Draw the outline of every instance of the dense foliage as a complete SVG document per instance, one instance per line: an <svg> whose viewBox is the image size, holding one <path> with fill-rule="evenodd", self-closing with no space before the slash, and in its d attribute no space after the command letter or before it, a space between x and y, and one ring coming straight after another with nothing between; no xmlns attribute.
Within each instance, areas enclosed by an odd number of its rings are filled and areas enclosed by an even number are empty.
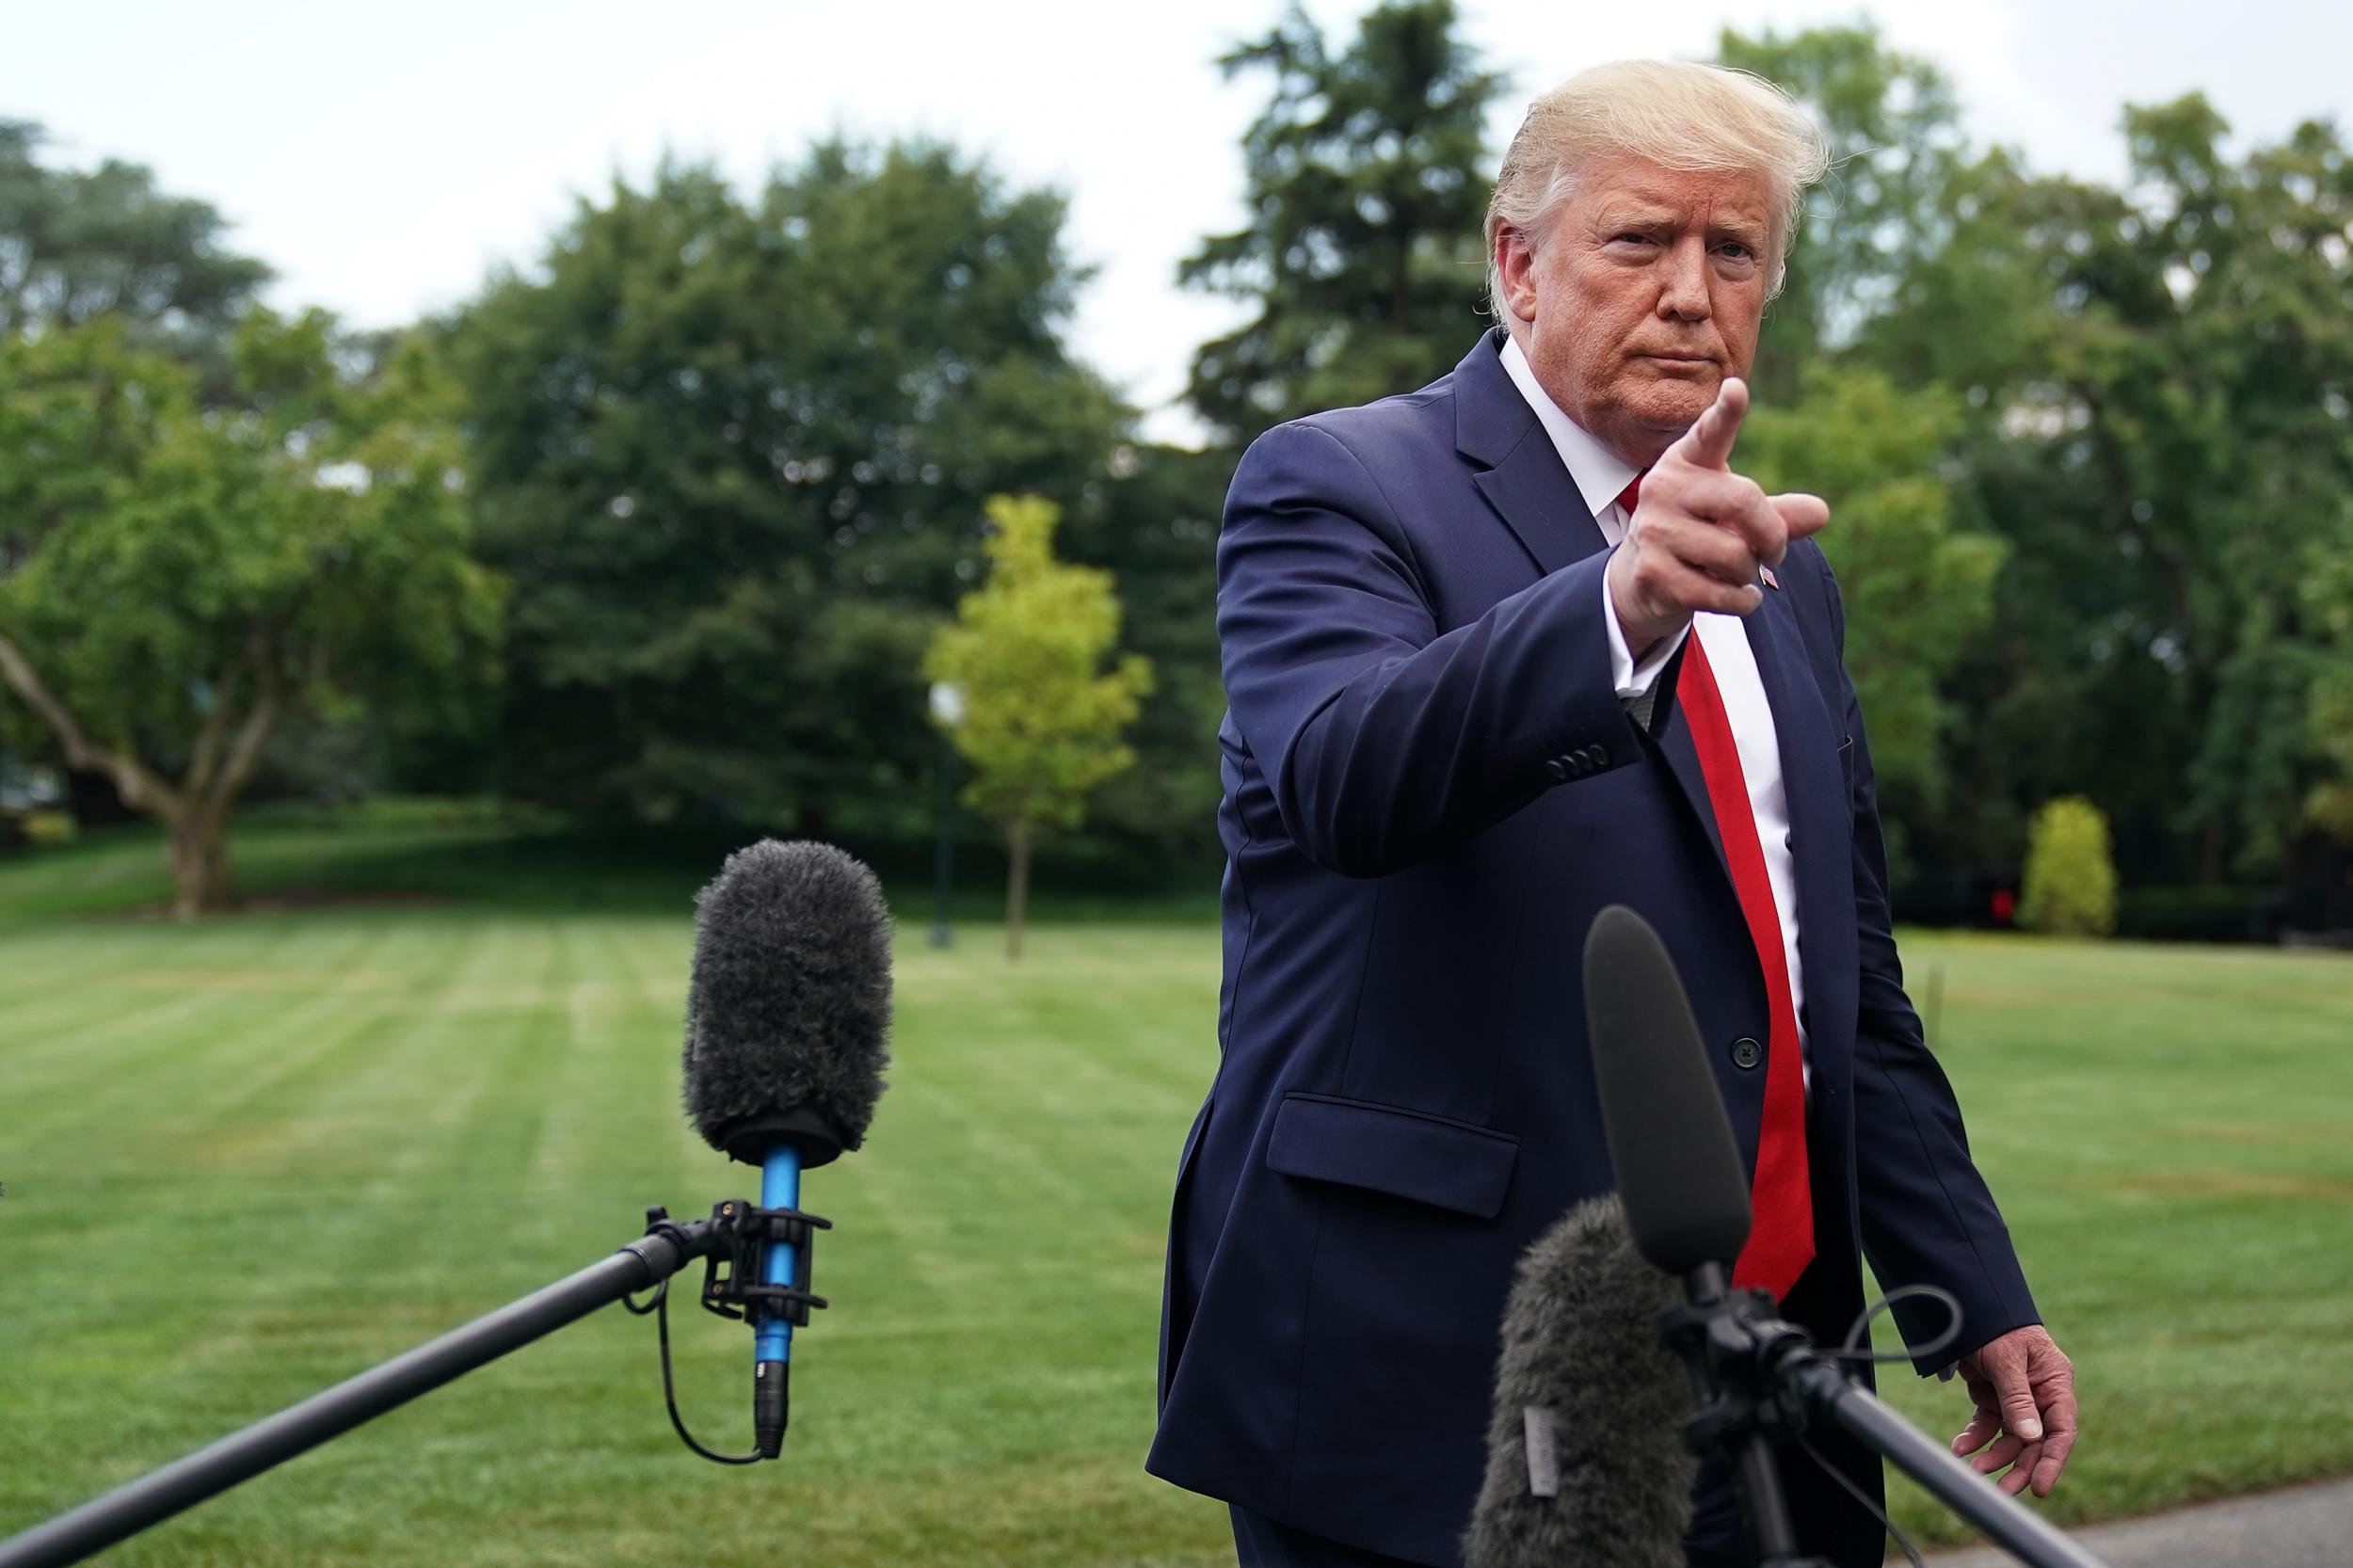
<svg viewBox="0 0 2353 1568"><path fill-rule="evenodd" d="M1944 787L1896 802L1914 858L1945 865L2015 865L2030 808L2063 792L2088 793L2116 822L2121 860L2143 880L2274 878L2314 856L2349 760L2330 670L2345 663L2345 627L2315 583L2342 582L2353 556L2352 168L2334 127L2308 122L2279 144L2233 152L2226 124L2199 95L2123 114L2133 178L2121 191L2029 172L2012 153L1968 149L1949 88L1931 66L1887 52L1866 29L1841 29L1752 40L1727 34L1722 56L1790 86L1822 113L1849 159L1817 196L1793 267L1801 292L1769 331L1767 353L1803 360L1809 384L1884 376L1907 397L1940 400L1958 413L1940 462L1913 472L1948 488L1958 526L2001 545L1990 615L1961 636L1936 682L1945 720L1931 763ZM1941 614L1942 594L1909 593L1855 624L1866 643L1908 635L1906 617ZM1825 539L1843 570L1853 541L1868 546L1872 518L1849 513ZM1869 440L1846 422L1832 436L1851 446Z"/></svg>
<svg viewBox="0 0 2353 1568"><path fill-rule="evenodd" d="M335 484L359 387L434 411L390 423L469 477L430 510L468 509L481 563L511 579L500 693L467 638L439 639L433 701L317 702L281 715L263 766L296 783L327 771L458 792L488 787L599 822L700 819L906 844L930 831L932 754L920 664L934 633L984 570L984 498L1018 492L1053 504L1069 559L1114 574L1124 650L1149 658L1157 677L1128 734L1138 762L1104 785L1063 851L1195 878L1212 863L1219 686L1211 614L1214 520L1238 445L1282 417L1415 388L1459 359L1483 325L1481 227L1504 85L1464 38L1450 0L1389 0L1336 39L1295 7L1218 63L1267 95L1241 145L1246 214L1182 264L1183 280L1243 301L1245 320L1195 355L1189 397L1215 436L1207 455L1145 444L1119 395L1071 356L1065 330L1085 274L1064 248L1064 202L943 145L820 143L748 189L678 164L582 203L532 268L501 274L430 333L434 356L281 323L340 408L306 424L239 371L232 336L267 268L226 248L219 216L118 163L82 173L42 164L37 129L0 123L0 342L11 344L10 418L85 461L10 461L0 563L20 664L115 671L116 742L157 767L184 766L237 676L216 646L157 639L251 586L203 556L104 661L80 627L43 621L33 555L65 517L120 515L137 486L173 485L169 530L110 525L123 571L280 509L358 517L389 495ZM2014 876L2041 802L2080 793L2105 814L2128 888L2341 882L2353 810L2353 161L2332 124L2248 145L2199 96L2123 113L2132 174L2119 189L2033 171L2016 152L1972 144L1943 73L1859 25L1721 38L1720 58L1781 83L1824 121L1839 158L1797 232L1786 292L1769 307L1741 464L1770 484L1822 491L1899 873L1975 884ZM17 682L6 724L29 760L64 755ZM423 582L463 551L464 529L434 522ZM469 627L486 600L469 587L444 605Z"/></svg>
<svg viewBox="0 0 2353 1568"><path fill-rule="evenodd" d="M208 202L160 193L147 168L111 159L88 172L53 167L37 157L45 138L35 124L0 119L0 336L28 335L49 326L72 327L111 318L140 343L186 349L223 343L255 291L272 276L267 264L226 248L224 219Z"/></svg>
<svg viewBox="0 0 2353 1568"><path fill-rule="evenodd" d="M1170 533L1180 515L1155 510L1164 460L1140 455L1127 408L1066 352L1060 332L1082 274L1064 253L1059 196L1006 188L983 167L935 145L863 151L833 142L742 194L707 168L672 167L578 211L534 274L501 277L445 328L450 356L470 393L477 495L487 550L514 581L502 778L511 793L590 813L654 820L707 815L863 836L904 831L925 805L931 753L920 666L933 627L981 570L984 498L1011 490L1043 495L1074 514L1073 535L1146 580L1171 542L1190 563L1206 559L1207 540Z"/></svg>

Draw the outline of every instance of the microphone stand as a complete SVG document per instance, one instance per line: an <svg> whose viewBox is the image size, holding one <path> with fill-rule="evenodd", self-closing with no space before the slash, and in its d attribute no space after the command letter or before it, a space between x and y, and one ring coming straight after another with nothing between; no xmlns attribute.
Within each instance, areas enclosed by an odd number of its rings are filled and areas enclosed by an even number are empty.
<svg viewBox="0 0 2353 1568"><path fill-rule="evenodd" d="M648 1209L648 1232L606 1258L32 1528L0 1542L0 1568L57 1568L76 1562L605 1306L671 1277L696 1258L748 1258L747 1222L766 1215L740 1202L716 1206L711 1218L673 1224L662 1209ZM724 1278L706 1299L726 1288Z"/></svg>
<svg viewBox="0 0 2353 1568"><path fill-rule="evenodd" d="M1835 1358L1818 1352L1804 1330L1778 1317L1770 1295L1757 1290L1730 1291L1722 1264L1707 1262L1686 1275L1687 1304L1660 1315L1662 1339L1686 1361L1700 1406L1685 1427L1686 1441L1698 1452L1719 1451L1729 1461L1763 1568L1827 1568L1819 1559L1800 1557L1772 1450L1817 1419L1843 1430L1908 1475L1996 1544L2031 1568L2106 1568L2100 1561L1850 1380Z"/></svg>

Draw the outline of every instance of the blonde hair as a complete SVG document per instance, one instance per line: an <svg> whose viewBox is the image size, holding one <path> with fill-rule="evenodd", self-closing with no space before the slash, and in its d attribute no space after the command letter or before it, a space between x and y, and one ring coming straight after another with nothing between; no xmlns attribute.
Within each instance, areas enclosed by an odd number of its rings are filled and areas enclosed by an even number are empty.
<svg viewBox="0 0 2353 1568"><path fill-rule="evenodd" d="M1805 188L1826 172L1830 153L1824 133L1780 88L1750 72L1688 62L1628 60L1590 68L1534 100L1506 152L1485 219L1490 305L1497 318L1508 318L1495 252L1498 234L1513 230L1535 245L1575 187L1578 172L1598 158L1626 154L1675 170L1759 174L1766 180L1770 218L1769 297L1780 290Z"/></svg>

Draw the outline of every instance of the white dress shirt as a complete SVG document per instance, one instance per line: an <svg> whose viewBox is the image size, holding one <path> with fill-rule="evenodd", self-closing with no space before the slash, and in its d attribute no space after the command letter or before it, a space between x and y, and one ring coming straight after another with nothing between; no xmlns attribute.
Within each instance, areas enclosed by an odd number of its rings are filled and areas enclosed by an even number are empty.
<svg viewBox="0 0 2353 1568"><path fill-rule="evenodd" d="M1798 1012L1802 1050L1803 984L1789 817L1775 725L1741 616L1698 612L1689 628L1701 637L1733 734L1779 920L1793 1003ZM1515 338L1508 338L1500 355L1505 370L1540 420L1608 544L1614 549L1624 537L1630 520L1616 500L1639 472L1572 421L1545 392ZM1660 640L1638 664L1631 659L1605 581L1602 599L1617 692L1640 723L1647 725L1657 675L1681 643L1684 632Z"/></svg>

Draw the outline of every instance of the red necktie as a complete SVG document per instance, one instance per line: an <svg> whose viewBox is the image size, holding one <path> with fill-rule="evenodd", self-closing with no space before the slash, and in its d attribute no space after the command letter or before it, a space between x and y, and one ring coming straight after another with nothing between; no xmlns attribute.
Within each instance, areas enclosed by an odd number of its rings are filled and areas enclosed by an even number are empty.
<svg viewBox="0 0 2353 1568"><path fill-rule="evenodd" d="M1769 1023L1763 1112L1752 1196L1753 1228L1732 1276L1736 1288L1757 1287L1784 1298L1815 1254L1799 1033L1781 924L1739 757L1722 698L1695 626L1688 637L1676 693L1692 735L1735 887L1765 981ZM1630 519L1639 501L1640 476L1618 498Z"/></svg>

